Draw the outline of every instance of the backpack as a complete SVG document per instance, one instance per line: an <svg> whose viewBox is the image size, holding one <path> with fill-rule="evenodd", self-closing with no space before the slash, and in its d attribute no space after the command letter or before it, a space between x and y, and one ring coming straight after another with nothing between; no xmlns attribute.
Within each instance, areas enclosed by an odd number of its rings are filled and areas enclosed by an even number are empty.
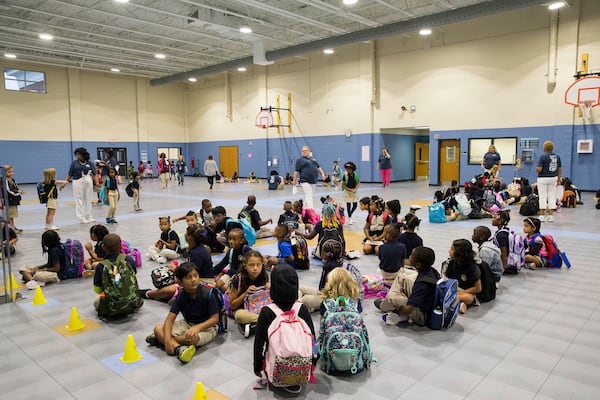
<svg viewBox="0 0 600 400"><path fill-rule="evenodd" d="M558 245L552 236L548 234L544 235L539 234L542 239L547 252L546 261L546 267L553 268L561 268L563 263L562 252L558 249Z"/></svg>
<svg viewBox="0 0 600 400"><path fill-rule="evenodd" d="M281 224L287 225L290 230L300 229L299 228L299 217L296 213L290 214L284 213L282 214L283 218L281 221Z"/></svg>
<svg viewBox="0 0 600 400"><path fill-rule="evenodd" d="M164 266L161 266L156 268L151 271L151 278L154 286L158 289L171 285L175 284L175 278L174 273L170 271L168 267Z"/></svg>
<svg viewBox="0 0 600 400"><path fill-rule="evenodd" d="M245 296L244 303L244 309L254 314L258 315L263 307L268 305L272 303L270 296L270 290L262 286L261 287L257 287L255 293L250 293Z"/></svg>
<svg viewBox="0 0 600 400"><path fill-rule="evenodd" d="M67 238L63 246L64 247L65 267L60 276L61 279L72 279L81 277L84 269L84 253L82 244L79 240Z"/></svg>
<svg viewBox="0 0 600 400"><path fill-rule="evenodd" d="M99 193L100 199L104 205L109 205L109 203L107 195L107 190L105 186L101 186L99 190Z"/></svg>
<svg viewBox="0 0 600 400"><path fill-rule="evenodd" d="M363 318L359 312L355 301L341 296L337 299L325 299L324 306L326 311L321 321L319 337L319 363L322 369L329 374L336 373L346 373L355 374L369 367L373 358L369 342L368 333Z"/></svg>
<svg viewBox="0 0 600 400"><path fill-rule="evenodd" d="M563 207L570 208L575 208L577 203L577 197L574 191L570 190L565 190L565 191L562 198Z"/></svg>
<svg viewBox="0 0 600 400"><path fill-rule="evenodd" d="M493 274L488 264L484 261L476 258L476 264L479 268L481 273L481 278L480 276L482 291L476 294L478 300L482 303L488 302L494 300L496 296L496 285Z"/></svg>
<svg viewBox="0 0 600 400"><path fill-rule="evenodd" d="M520 271L525 263L524 256L525 258L525 247L526 241L524 237L513 230L507 228L503 228L495 233L493 240L494 244L499 247L498 242L496 236L500 231L507 231L508 235L509 243L507 255L507 268L516 271Z"/></svg>
<svg viewBox="0 0 600 400"><path fill-rule="evenodd" d="M462 216L469 216L472 210L472 208L469 201L464 193L458 193L453 197L456 201L458 210Z"/></svg>
<svg viewBox="0 0 600 400"><path fill-rule="evenodd" d="M132 183L130 183L126 186L125 191L128 197L132 197L134 196L134 192L132 187Z"/></svg>
<svg viewBox="0 0 600 400"><path fill-rule="evenodd" d="M254 229L246 219L237 219L229 218L226 223L227 224L234 222L232 223L237 223L241 226L244 233L245 238L248 244L248 246L253 246L256 242L256 232Z"/></svg>
<svg viewBox="0 0 600 400"><path fill-rule="evenodd" d="M251 226L251 222L252 222L250 213L253 209L247 207L247 206L242 209L242 211L238 214L237 218L240 220L246 220Z"/></svg>
<svg viewBox="0 0 600 400"><path fill-rule="evenodd" d="M429 222L432 223L445 223L446 221L445 208L443 204L439 203L435 203L428 207Z"/></svg>
<svg viewBox="0 0 600 400"><path fill-rule="evenodd" d="M276 316L268 329L268 344L265 356L264 369L268 380L273 386L280 387L308 384L312 377L312 362L316 348L316 341L307 323L298 316L302 304L296 301L291 310L284 312L275 304L267 305Z"/></svg>
<svg viewBox="0 0 600 400"><path fill-rule="evenodd" d="M382 299L385 298L390 288L390 287L386 285L382 276L374 273L370 273L361 276L361 283L358 287L362 286L364 291L364 298L369 298L378 297Z"/></svg>
<svg viewBox="0 0 600 400"><path fill-rule="evenodd" d="M339 227L327 227L322 224L322 232L319 236L319 239L317 245L313 250L313 256L319 259L322 259L321 254L321 250L324 243L328 240L333 240L337 241L341 243L343 249L345 246L345 242L343 237L340 232Z"/></svg>
<svg viewBox="0 0 600 400"><path fill-rule="evenodd" d="M42 181L37 184L37 190L38 196L40 203L45 204L47 203L49 198L53 195L53 192L55 188L53 185L49 192L46 192L46 190L45 186Z"/></svg>
<svg viewBox="0 0 600 400"><path fill-rule="evenodd" d="M432 314L428 317L427 324L430 329L437 330L444 328L450 328L456 320L461 303L457 300L458 284L457 280L445 277L437 279L426 276L419 276L415 282L419 281L429 283L435 285L435 290ZM439 278L439 275L436 270L436 274Z"/></svg>
<svg viewBox="0 0 600 400"><path fill-rule="evenodd" d="M134 259L135 265L136 268L140 268L142 264L141 257L141 252L137 249L132 247L131 243L125 240L121 240L121 254L129 255L130 256Z"/></svg>
<svg viewBox="0 0 600 400"><path fill-rule="evenodd" d="M114 264L108 260L102 261L102 280L103 292L101 293L98 308L98 316L102 318L112 317L129 314L137 311L142 306L143 301L139 293L139 289L136 277L133 271L125 259L125 255L119 254Z"/></svg>
<svg viewBox="0 0 600 400"><path fill-rule="evenodd" d="M209 286L201 285L199 286L203 302L208 308L208 304L212 296L215 295L219 304L219 316L218 329L218 333L226 332L228 327L228 316L225 307L225 303L223 295L220 290Z"/></svg>
<svg viewBox="0 0 600 400"><path fill-rule="evenodd" d="M362 283L362 275L360 271L357 267L352 264L348 263L343 263L341 267L349 272L356 282L359 289L359 298L362 299L365 297L365 288Z"/></svg>
<svg viewBox="0 0 600 400"><path fill-rule="evenodd" d="M290 239L291 244L292 248L292 253L294 257L295 269L306 270L310 268L310 261L307 241L302 237L297 236L293 235Z"/></svg>
<svg viewBox="0 0 600 400"><path fill-rule="evenodd" d="M527 195L526 203L522 204L519 210L519 214L526 216L537 215L539 211L539 198L536 194L532 194L528 196Z"/></svg>

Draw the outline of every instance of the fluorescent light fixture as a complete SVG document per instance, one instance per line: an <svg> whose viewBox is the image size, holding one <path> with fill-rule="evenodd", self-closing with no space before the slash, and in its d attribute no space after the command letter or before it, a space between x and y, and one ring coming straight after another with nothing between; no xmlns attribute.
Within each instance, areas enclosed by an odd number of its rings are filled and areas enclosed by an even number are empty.
<svg viewBox="0 0 600 400"><path fill-rule="evenodd" d="M343 4L346 5L352 5L357 3L359 1L357 0L343 0Z"/></svg>
<svg viewBox="0 0 600 400"><path fill-rule="evenodd" d="M189 80L187 81L192 82L197 82L197 79L195 77L191 77L187 79Z"/></svg>
<svg viewBox="0 0 600 400"><path fill-rule="evenodd" d="M43 40L53 40L53 36L47 33L41 33L40 35L39 33L39 38Z"/></svg>
<svg viewBox="0 0 600 400"><path fill-rule="evenodd" d="M18 57L15 54L11 53L5 53L4 56L5 58L14 59Z"/></svg>
<svg viewBox="0 0 600 400"><path fill-rule="evenodd" d="M243 26L239 28L239 30L241 33L248 34L252 33L252 29L248 26Z"/></svg>
<svg viewBox="0 0 600 400"><path fill-rule="evenodd" d="M556 10L562 8L566 5L564 1L558 1L549 5L548 8L550 10Z"/></svg>
<svg viewBox="0 0 600 400"><path fill-rule="evenodd" d="M120 70L119 68L113 68L115 67L111 68L110 67L110 71L117 73L121 71Z"/></svg>
<svg viewBox="0 0 600 400"><path fill-rule="evenodd" d="M161 53L158 53L154 55L156 57L154 58L161 59L165 59L166 57L166 55Z"/></svg>
<svg viewBox="0 0 600 400"><path fill-rule="evenodd" d="M115 2L120 3L127 3L130 1L128 0L114 0Z"/></svg>
<svg viewBox="0 0 600 400"><path fill-rule="evenodd" d="M430 35L432 32L432 30L428 28L424 28L419 31L419 34L425 36Z"/></svg>
<svg viewBox="0 0 600 400"><path fill-rule="evenodd" d="M326 48L328 49L324 49L323 52L325 54L334 54L334 50L330 48Z"/></svg>
<svg viewBox="0 0 600 400"><path fill-rule="evenodd" d="M240 72L245 72L247 70L246 67L240 67L236 69Z"/></svg>

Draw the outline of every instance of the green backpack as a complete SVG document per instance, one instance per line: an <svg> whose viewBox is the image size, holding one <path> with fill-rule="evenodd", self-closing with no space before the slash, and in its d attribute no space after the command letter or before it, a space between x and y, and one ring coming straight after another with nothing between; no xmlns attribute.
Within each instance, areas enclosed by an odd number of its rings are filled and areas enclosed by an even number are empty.
<svg viewBox="0 0 600 400"><path fill-rule="evenodd" d="M140 296L138 290L138 283L134 272L125 259L126 255L119 254L114 264L109 260L102 261L103 268L102 277L103 292L100 296L98 311L98 316L102 318L107 318L130 314L136 312L142 305L143 301Z"/></svg>

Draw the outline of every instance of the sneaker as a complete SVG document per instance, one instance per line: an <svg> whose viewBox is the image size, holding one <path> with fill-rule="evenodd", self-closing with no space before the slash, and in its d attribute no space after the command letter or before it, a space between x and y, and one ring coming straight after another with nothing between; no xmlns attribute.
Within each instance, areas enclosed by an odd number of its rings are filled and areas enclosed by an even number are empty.
<svg viewBox="0 0 600 400"><path fill-rule="evenodd" d="M19 228L16 228L15 226L14 231L18 234L24 233L23 232L23 230Z"/></svg>
<svg viewBox="0 0 600 400"><path fill-rule="evenodd" d="M348 223L349 225L353 225L354 223L353 219L352 218L348 218Z"/></svg>
<svg viewBox="0 0 600 400"><path fill-rule="evenodd" d="M158 257L156 261L159 263L163 264L167 262L167 259L165 257L161 256L159 257Z"/></svg>
<svg viewBox="0 0 600 400"><path fill-rule="evenodd" d="M531 270L535 270L536 268L536 264L531 262L532 263L525 263L524 267Z"/></svg>
<svg viewBox="0 0 600 400"><path fill-rule="evenodd" d="M176 351L178 358L181 362L186 363L190 362L193 357L194 356L196 351L196 347L193 345L189 345L191 346L179 346Z"/></svg>
<svg viewBox="0 0 600 400"><path fill-rule="evenodd" d="M301 392L302 388L300 385L294 385L290 386L284 386L281 388L285 391L289 393L295 394L299 394Z"/></svg>
<svg viewBox="0 0 600 400"><path fill-rule="evenodd" d="M396 325L402 322L408 321L409 317L410 316L404 315L400 315L396 313L392 312L382 315L382 320L388 325Z"/></svg>
<svg viewBox="0 0 600 400"><path fill-rule="evenodd" d="M111 223L118 223L118 221L116 221L113 217L111 220Z"/></svg>
<svg viewBox="0 0 600 400"><path fill-rule="evenodd" d="M39 286L43 286L46 284L43 282L39 282L34 280L30 280L25 285L27 289L33 290L37 287Z"/></svg>
<svg viewBox="0 0 600 400"><path fill-rule="evenodd" d="M541 222L545 222L548 221L548 216L546 215L540 215L539 218Z"/></svg>
<svg viewBox="0 0 600 400"><path fill-rule="evenodd" d="M461 314L465 314L467 310L468 307L466 303L462 302L463 303L460 303L459 311Z"/></svg>
<svg viewBox="0 0 600 400"><path fill-rule="evenodd" d="M374 304L377 309L381 310L381 308L380 307L383 300L379 298L377 298L374 300Z"/></svg>
<svg viewBox="0 0 600 400"><path fill-rule="evenodd" d="M141 298L145 299L149 299L148 295L147 297L147 292L151 290L152 289L138 289L138 294L139 294Z"/></svg>
<svg viewBox="0 0 600 400"><path fill-rule="evenodd" d="M549 222L553 223L554 221L553 215L548 215L546 219L547 222Z"/></svg>
<svg viewBox="0 0 600 400"><path fill-rule="evenodd" d="M47 228L47 229L52 230L59 230L59 227L55 225L53 225L48 227Z"/></svg>
<svg viewBox="0 0 600 400"><path fill-rule="evenodd" d="M112 223L112 219L107 217L105 220L107 224L108 224Z"/></svg>
<svg viewBox="0 0 600 400"><path fill-rule="evenodd" d="M82 274L83 277L86 278L90 278L94 277L95 273L95 270L84 270Z"/></svg>
<svg viewBox="0 0 600 400"><path fill-rule="evenodd" d="M157 348L160 344L154 333L149 333L145 338L146 343L147 343L151 346L156 346Z"/></svg>

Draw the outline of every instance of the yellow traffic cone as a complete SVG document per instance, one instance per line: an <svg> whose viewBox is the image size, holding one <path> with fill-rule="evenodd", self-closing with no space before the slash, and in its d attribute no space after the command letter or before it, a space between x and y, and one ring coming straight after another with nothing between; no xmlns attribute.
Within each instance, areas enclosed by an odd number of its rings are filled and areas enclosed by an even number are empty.
<svg viewBox="0 0 600 400"><path fill-rule="evenodd" d="M201 382L197 382L196 389L194 396L192 400L206 400L208 399L206 394L202 383Z"/></svg>
<svg viewBox="0 0 600 400"><path fill-rule="evenodd" d="M82 330L85 326L82 322L79 315L76 307L72 307L70 319L69 324L65 328L69 331L77 331Z"/></svg>
<svg viewBox="0 0 600 400"><path fill-rule="evenodd" d="M128 335L124 351L123 356L118 358L125 363L133 363L138 361L144 358L139 353L137 349L132 335Z"/></svg>
<svg viewBox="0 0 600 400"><path fill-rule="evenodd" d="M36 286L34 296L33 298L32 305L36 306L37 305L42 305L47 303L47 301L40 286Z"/></svg>
<svg viewBox="0 0 600 400"><path fill-rule="evenodd" d="M23 286L21 285L17 282L13 273L11 273L10 278L10 280L7 279L7 289L9 289L12 284L12 289L15 290Z"/></svg>

